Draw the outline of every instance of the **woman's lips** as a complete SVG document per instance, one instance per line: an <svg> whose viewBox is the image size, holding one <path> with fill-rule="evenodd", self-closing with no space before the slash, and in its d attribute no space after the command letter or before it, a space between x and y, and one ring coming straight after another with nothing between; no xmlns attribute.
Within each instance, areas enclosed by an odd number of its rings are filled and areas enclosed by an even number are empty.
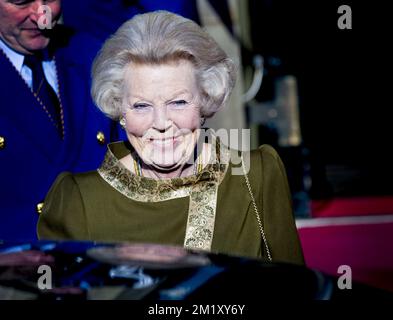
<svg viewBox="0 0 393 320"><path fill-rule="evenodd" d="M154 146L161 147L165 147L174 145L178 140L178 137L170 137L172 138L158 139L150 139L150 141Z"/></svg>

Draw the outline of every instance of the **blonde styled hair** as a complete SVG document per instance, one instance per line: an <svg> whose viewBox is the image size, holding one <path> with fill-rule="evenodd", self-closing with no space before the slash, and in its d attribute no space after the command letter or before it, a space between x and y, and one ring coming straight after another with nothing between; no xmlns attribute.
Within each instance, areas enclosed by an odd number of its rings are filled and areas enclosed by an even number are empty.
<svg viewBox="0 0 393 320"><path fill-rule="evenodd" d="M210 35L194 22L178 15L164 11L157 11L149 13L137 15L122 25L104 44L94 61L92 71L92 83L91 94L95 103L103 113L115 120L119 119L122 113L122 101L124 93L124 79L126 67L132 62L138 63L155 64L167 63L184 59L189 61L194 65L196 78L199 87L200 97L201 117L210 117L227 102L236 80L236 69L234 64Z"/></svg>

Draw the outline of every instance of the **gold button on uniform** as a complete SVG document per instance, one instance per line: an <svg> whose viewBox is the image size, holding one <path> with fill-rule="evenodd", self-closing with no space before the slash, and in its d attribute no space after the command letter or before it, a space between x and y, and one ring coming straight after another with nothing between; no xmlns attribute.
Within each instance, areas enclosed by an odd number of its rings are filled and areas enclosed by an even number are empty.
<svg viewBox="0 0 393 320"><path fill-rule="evenodd" d="M5 138L2 136L0 136L0 149L4 149L5 147Z"/></svg>
<svg viewBox="0 0 393 320"><path fill-rule="evenodd" d="M41 214L44 206L44 202L41 202L36 205L36 210L38 214Z"/></svg>
<svg viewBox="0 0 393 320"><path fill-rule="evenodd" d="M99 144L104 145L105 143L105 136L103 132L99 131L98 130L96 137Z"/></svg>

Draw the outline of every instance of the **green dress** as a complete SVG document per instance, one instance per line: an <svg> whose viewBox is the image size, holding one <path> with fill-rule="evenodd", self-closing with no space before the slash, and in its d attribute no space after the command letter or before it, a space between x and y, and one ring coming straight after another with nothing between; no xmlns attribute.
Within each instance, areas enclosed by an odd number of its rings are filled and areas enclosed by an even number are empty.
<svg viewBox="0 0 393 320"><path fill-rule="evenodd" d="M207 165L200 173L190 177L156 180L135 175L118 160L130 153L129 145L122 142L109 144L105 159L98 170L84 173L74 174L67 172L60 174L49 191L37 226L39 239L87 240L100 241L122 241L181 245L185 247L235 255L267 259L267 251L263 240L249 189L244 174L233 174L241 169L232 160L239 157L239 152L230 149L225 156L213 163ZM276 151L267 144L242 156L249 159L249 181L273 261L300 264L304 263L301 247L294 221L289 190L284 167Z"/></svg>

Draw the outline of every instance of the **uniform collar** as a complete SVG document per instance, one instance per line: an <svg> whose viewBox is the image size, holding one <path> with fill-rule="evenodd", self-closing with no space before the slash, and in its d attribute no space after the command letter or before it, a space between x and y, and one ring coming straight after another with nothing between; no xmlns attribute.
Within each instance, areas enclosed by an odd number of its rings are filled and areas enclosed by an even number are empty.
<svg viewBox="0 0 393 320"><path fill-rule="evenodd" d="M0 50L2 50L8 58L19 73L23 72L22 71L23 66L25 57L26 56L16 51L11 48L0 38ZM43 50L39 52L39 56L42 61L47 62L51 62L53 59L53 55L49 54L48 50Z"/></svg>
<svg viewBox="0 0 393 320"><path fill-rule="evenodd" d="M24 55L17 52L12 49L0 38L0 48L5 54L19 73L21 73L21 72L23 65L24 59Z"/></svg>

